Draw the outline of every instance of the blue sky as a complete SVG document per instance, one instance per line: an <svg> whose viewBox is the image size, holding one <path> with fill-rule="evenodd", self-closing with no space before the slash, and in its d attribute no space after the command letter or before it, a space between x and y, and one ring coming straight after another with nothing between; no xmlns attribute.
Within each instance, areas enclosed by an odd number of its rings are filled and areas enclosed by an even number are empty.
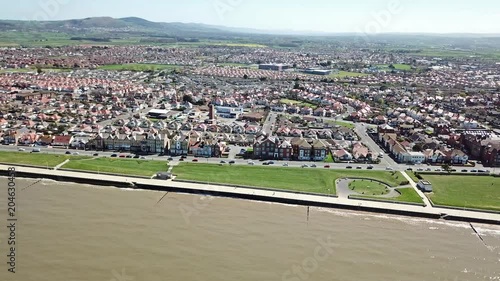
<svg viewBox="0 0 500 281"><path fill-rule="evenodd" d="M496 0L345 0L208 0L142 0L138 1L130 0L18 0L16 1L3 1L0 13L0 19L56 20L100 16L122 17L135 16L154 21L171 22L192 22L239 27L245 27L272 30L339 32L417 32L440 33L500 33L500 1Z"/></svg>

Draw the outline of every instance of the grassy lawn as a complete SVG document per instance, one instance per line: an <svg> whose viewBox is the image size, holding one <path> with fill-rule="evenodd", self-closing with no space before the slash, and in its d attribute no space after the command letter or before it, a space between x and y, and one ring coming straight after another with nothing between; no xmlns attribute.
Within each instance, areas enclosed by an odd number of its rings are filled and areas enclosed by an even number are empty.
<svg viewBox="0 0 500 281"><path fill-rule="evenodd" d="M98 159L93 159L74 161L70 161L61 168L100 172L118 174L144 176L151 176L160 171L167 171L168 169L167 162L163 161L153 161L133 159L124 159L102 158L96 158Z"/></svg>
<svg viewBox="0 0 500 281"><path fill-rule="evenodd" d="M373 182L365 180L355 180L349 184L349 188L354 191L360 194L367 195L384 195L388 193L389 193L389 189L384 185L378 182Z"/></svg>
<svg viewBox="0 0 500 281"><path fill-rule="evenodd" d="M180 66L175 65L159 64L143 64L137 63L136 64L132 64L110 65L104 65L99 67L99 69L114 71L157 71L167 69L179 69L182 67Z"/></svg>
<svg viewBox="0 0 500 281"><path fill-rule="evenodd" d="M294 100L288 99L281 99L280 102L289 105L295 105L304 107L305 106L313 108L316 108L317 106L313 104L306 102Z"/></svg>
<svg viewBox="0 0 500 281"><path fill-rule="evenodd" d="M329 124L341 126L346 128L353 129L355 128L354 124L342 121L339 121L327 120L326 123Z"/></svg>
<svg viewBox="0 0 500 281"><path fill-rule="evenodd" d="M423 204L422 200L416 191L412 188L401 188L399 189L395 189L402 194L398 197L392 198L387 198L375 196L368 196L364 195L350 196L351 199L360 198L374 199L378 200L392 202L403 202L414 203Z"/></svg>
<svg viewBox="0 0 500 281"><path fill-rule="evenodd" d="M411 65L403 64L391 64L393 65L395 70L411 71ZM389 68L390 64L386 64L388 65L376 65L379 67L385 70L389 70L392 68Z"/></svg>
<svg viewBox="0 0 500 281"><path fill-rule="evenodd" d="M338 71L340 72L333 73L328 76L331 78L336 78L353 77L357 77L368 76L369 74L353 72L342 71Z"/></svg>
<svg viewBox="0 0 500 281"><path fill-rule="evenodd" d="M335 182L338 178L345 177L363 177L376 179L387 183L392 186L397 186L404 180L401 174L391 175L391 173L383 171L330 170L318 168L292 168L268 166L264 167L260 166L230 165L221 166L212 164L190 163L181 163L180 165L173 168L173 173L177 175L177 179L198 181L210 183L231 184L259 187L263 187L324 194L336 194Z"/></svg>
<svg viewBox="0 0 500 281"><path fill-rule="evenodd" d="M331 153L329 153L325 159L324 162L327 163L334 163L335 161Z"/></svg>
<svg viewBox="0 0 500 281"><path fill-rule="evenodd" d="M0 162L7 163L17 164L21 164L47 167L54 167L62 163L67 159L72 159L76 160L83 159L89 159L89 157L82 156L60 155L48 154L41 152L37 153L21 152L8 152L0 151Z"/></svg>
<svg viewBox="0 0 500 281"><path fill-rule="evenodd" d="M451 206L462 208L470 208L491 210L500 211L500 178L497 178L489 176L466 176L444 175L422 175L424 179L430 181L433 186L433 193L428 195L434 204L440 205Z"/></svg>
<svg viewBox="0 0 500 281"><path fill-rule="evenodd" d="M421 180L419 179L418 179L413 171L406 171L406 174L416 183L417 183Z"/></svg>

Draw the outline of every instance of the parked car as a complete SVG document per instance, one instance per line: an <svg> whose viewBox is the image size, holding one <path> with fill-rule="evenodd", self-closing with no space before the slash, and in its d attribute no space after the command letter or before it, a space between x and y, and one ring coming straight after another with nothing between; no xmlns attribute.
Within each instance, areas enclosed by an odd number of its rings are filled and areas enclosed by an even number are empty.
<svg viewBox="0 0 500 281"><path fill-rule="evenodd" d="M414 169L410 168L405 169L408 171L414 171L412 170Z"/></svg>
<svg viewBox="0 0 500 281"><path fill-rule="evenodd" d="M198 159L193 159L192 162L198 162Z"/></svg>
<svg viewBox="0 0 500 281"><path fill-rule="evenodd" d="M274 165L276 163L272 161L269 161L268 164L270 165Z"/></svg>
<svg viewBox="0 0 500 281"><path fill-rule="evenodd" d="M423 168L419 168L419 169L416 170L418 171L424 171L424 169Z"/></svg>
<svg viewBox="0 0 500 281"><path fill-rule="evenodd" d="M66 151L65 154L70 155L72 153L70 151Z"/></svg>
<svg viewBox="0 0 500 281"><path fill-rule="evenodd" d="M134 155L136 156L133 156L133 158L137 159L141 157L138 155ZM128 159L128 156L127 157ZM131 157L131 158L132 158L132 157Z"/></svg>
<svg viewBox="0 0 500 281"><path fill-rule="evenodd" d="M236 161L232 160L228 163L231 164L235 164L235 162Z"/></svg>
<svg viewBox="0 0 500 281"><path fill-rule="evenodd" d="M431 171L431 168L427 168L426 171Z"/></svg>
<svg viewBox="0 0 500 281"><path fill-rule="evenodd" d="M142 160L145 160L147 158L143 156L139 158Z"/></svg>
<svg viewBox="0 0 500 281"><path fill-rule="evenodd" d="M435 169L436 172L441 172L441 169L437 168L439 169Z"/></svg>
<svg viewBox="0 0 500 281"><path fill-rule="evenodd" d="M370 166L367 167L367 169L371 170L371 169L375 168L374 167L370 165Z"/></svg>
<svg viewBox="0 0 500 281"><path fill-rule="evenodd" d="M96 157L100 155L98 153L94 153L93 156Z"/></svg>
<svg viewBox="0 0 500 281"><path fill-rule="evenodd" d="M386 170L391 171L395 170L391 167L386 167Z"/></svg>
<svg viewBox="0 0 500 281"><path fill-rule="evenodd" d="M131 155L127 155L126 158L133 158L135 156ZM137 155L136 154L136 156L137 156Z"/></svg>
<svg viewBox="0 0 500 281"><path fill-rule="evenodd" d="M304 164L300 167L304 168L308 168L310 166L306 164Z"/></svg>
<svg viewBox="0 0 500 281"><path fill-rule="evenodd" d="M463 173L467 173L469 171L465 169L460 171Z"/></svg>
<svg viewBox="0 0 500 281"><path fill-rule="evenodd" d="M25 151L25 149L23 148L18 148L18 151Z"/></svg>
<svg viewBox="0 0 500 281"><path fill-rule="evenodd" d="M81 154L78 152L74 152L73 155L76 155L74 156Z"/></svg>
<svg viewBox="0 0 500 281"><path fill-rule="evenodd" d="M346 169L352 169L352 166L347 166Z"/></svg>
<svg viewBox="0 0 500 281"><path fill-rule="evenodd" d="M171 157L170 157L166 160L171 161L175 160Z"/></svg>
<svg viewBox="0 0 500 281"><path fill-rule="evenodd" d="M225 164L227 162L223 160L220 161L221 164Z"/></svg>
<svg viewBox="0 0 500 281"><path fill-rule="evenodd" d="M248 162L249 165L255 165L255 162Z"/></svg>
<svg viewBox="0 0 500 281"><path fill-rule="evenodd" d="M312 164L310 167L316 168L318 166L316 164Z"/></svg>
<svg viewBox="0 0 500 281"><path fill-rule="evenodd" d="M180 158L179 161L184 161L184 158Z"/></svg>
<svg viewBox="0 0 500 281"><path fill-rule="evenodd" d="M188 157L184 155L181 156L182 159L186 159Z"/></svg>
<svg viewBox="0 0 500 281"><path fill-rule="evenodd" d="M288 163L284 163L283 165L284 167L288 167L290 165Z"/></svg>
<svg viewBox="0 0 500 281"><path fill-rule="evenodd" d="M262 165L269 165L269 163L267 162L263 162Z"/></svg>
<svg viewBox="0 0 500 281"><path fill-rule="evenodd" d="M41 151L41 149L39 148L33 148L31 152L34 153L42 152Z"/></svg>
<svg viewBox="0 0 500 281"><path fill-rule="evenodd" d="M113 154L109 157L117 157L119 155L115 154Z"/></svg>
<svg viewBox="0 0 500 281"><path fill-rule="evenodd" d="M474 169L470 171L473 173L477 173L479 171Z"/></svg>
<svg viewBox="0 0 500 281"><path fill-rule="evenodd" d="M325 165L324 168L328 168L327 169L331 167L329 165Z"/></svg>
<svg viewBox="0 0 500 281"><path fill-rule="evenodd" d="M120 154L119 157L121 158L125 158L127 156L123 154Z"/></svg>
<svg viewBox="0 0 500 281"><path fill-rule="evenodd" d="M362 169L362 167L361 166L357 166L356 169Z"/></svg>

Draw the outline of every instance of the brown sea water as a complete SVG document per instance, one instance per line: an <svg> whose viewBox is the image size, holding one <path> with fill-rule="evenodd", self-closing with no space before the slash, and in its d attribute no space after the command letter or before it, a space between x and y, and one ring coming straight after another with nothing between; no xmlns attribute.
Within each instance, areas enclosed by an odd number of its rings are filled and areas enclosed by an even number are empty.
<svg viewBox="0 0 500 281"><path fill-rule="evenodd" d="M26 189L34 180L17 179L16 274L8 273L7 180L0 177L0 280L72 281L89 280L95 281L170 280L242 280L340 280L344 281L377 280L500 280L500 226L474 224L485 243L483 243L467 223L459 223L329 209L311 208L307 218L307 207L248 201L235 199L171 193L159 192L131 190L56 182L44 180Z"/></svg>

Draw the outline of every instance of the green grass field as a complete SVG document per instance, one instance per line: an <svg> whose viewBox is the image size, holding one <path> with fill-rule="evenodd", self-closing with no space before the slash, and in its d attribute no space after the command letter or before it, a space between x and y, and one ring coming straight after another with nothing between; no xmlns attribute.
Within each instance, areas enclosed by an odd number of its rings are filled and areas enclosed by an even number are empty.
<svg viewBox="0 0 500 281"><path fill-rule="evenodd" d="M338 121L328 120L325 122L328 124L341 126L346 128L353 129L355 128L354 124L342 121Z"/></svg>
<svg viewBox="0 0 500 281"><path fill-rule="evenodd" d="M500 211L500 178L497 178L489 176L466 176L444 175L422 175L424 179L430 181L433 186L433 193L427 196L434 202L432 203L439 205L452 206L462 208L470 208L490 210Z"/></svg>
<svg viewBox="0 0 500 281"><path fill-rule="evenodd" d="M168 164L164 161L153 161L133 159L124 159L102 158L95 158L97 159L79 160L75 161L71 160L61 168L98 172L118 174L142 176L151 176L161 171L168 171Z"/></svg>
<svg viewBox="0 0 500 281"><path fill-rule="evenodd" d="M395 70L411 71L411 65L403 64L393 64ZM390 70L392 69L388 67L391 65L387 64L385 65L376 65L379 67L386 70Z"/></svg>
<svg viewBox="0 0 500 281"><path fill-rule="evenodd" d="M84 159L89 159L89 157L82 156L60 155L48 154L41 152L36 153L24 152L10 152L0 151L0 162L6 163L31 165L45 167L54 167L62 163L67 159L77 160Z"/></svg>
<svg viewBox="0 0 500 281"><path fill-rule="evenodd" d="M401 194L399 197L391 198L387 198L376 196L358 195L354 196L350 196L350 198L354 199L358 198L365 199L375 199L380 201L395 202L404 202L422 204L424 203L416 191L412 188L398 188L400 189L395 189Z"/></svg>
<svg viewBox="0 0 500 281"><path fill-rule="evenodd" d="M174 70L175 69L179 69L183 67L181 66L174 65L154 64L142 64L138 63L136 64L132 64L110 65L104 65L99 67L99 69L105 70L116 71L138 71L136 72L143 71L156 71L168 69Z"/></svg>
<svg viewBox="0 0 500 281"><path fill-rule="evenodd" d="M262 167L263 166L227 165L221 166L212 164L190 163L183 163L173 168L173 173L181 180L190 180L209 183L231 184L258 187L272 188L285 190L336 195L335 181L339 178L344 177L363 177L370 178L382 181L392 186L398 186L404 179L402 175L398 173L394 176L390 173L384 171L330 170L319 168L290 168L270 166Z"/></svg>
<svg viewBox="0 0 500 281"><path fill-rule="evenodd" d="M359 77L368 76L369 74L353 72L342 71L338 71L340 72L330 74L328 77L332 78L336 78L353 77Z"/></svg>
<svg viewBox="0 0 500 281"><path fill-rule="evenodd" d="M354 191L360 194L367 195L373 195L371 196L380 195L384 195L389 193L389 189L384 185L378 182L373 182L365 180L356 180L350 183L349 184L349 188Z"/></svg>
<svg viewBox="0 0 500 281"><path fill-rule="evenodd" d="M313 108L316 108L317 106L313 104L306 102L294 100L288 99L281 99L280 102L285 104L290 105L305 106Z"/></svg>

